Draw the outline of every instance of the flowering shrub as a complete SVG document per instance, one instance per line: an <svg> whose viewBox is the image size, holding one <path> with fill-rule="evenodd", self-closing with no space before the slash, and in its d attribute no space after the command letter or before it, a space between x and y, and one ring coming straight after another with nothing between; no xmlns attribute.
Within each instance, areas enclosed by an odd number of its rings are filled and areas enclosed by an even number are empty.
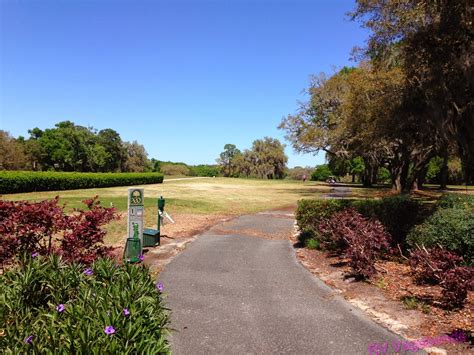
<svg viewBox="0 0 474 355"><path fill-rule="evenodd" d="M114 208L103 208L97 198L83 201L87 205L87 210L76 210L68 216L64 210L64 206L60 206L57 196L55 199L38 202L0 200L0 263L4 264L16 256L29 255L36 253L40 255L46 255L54 253L63 255L66 260L87 263L91 263L95 258L107 255L111 249L103 246L103 240L105 233L100 227L118 217Z"/></svg>
<svg viewBox="0 0 474 355"><path fill-rule="evenodd" d="M415 277L420 282L427 282L435 284L440 284L442 288L442 298L444 305L448 308L462 307L467 297L468 291L474 289L474 267L462 266L463 262L463 258L449 251L439 247L431 249L421 248L419 247L411 252L410 261L411 270Z"/></svg>
<svg viewBox="0 0 474 355"><path fill-rule="evenodd" d="M46 257L41 256L30 258L23 266L6 271L0 278L0 326L2 333L0 337L0 353L56 353L60 349L70 353L133 353L137 354L164 353L169 351L166 337L168 333L169 315L163 304L162 295L163 285L154 283L149 274L147 268L141 265L127 265L119 266L109 259L99 259L87 268L77 263L66 263L60 256L53 255Z"/></svg>
<svg viewBox="0 0 474 355"><path fill-rule="evenodd" d="M388 251L390 244L390 237L380 222L376 220L369 220L365 218L353 208L349 208L339 212L335 213L330 219L321 223L319 229L323 237L322 242L325 249L332 250L349 258L350 260L349 264L353 271L354 276L362 278L367 278L375 274L375 261L386 251Z"/></svg>

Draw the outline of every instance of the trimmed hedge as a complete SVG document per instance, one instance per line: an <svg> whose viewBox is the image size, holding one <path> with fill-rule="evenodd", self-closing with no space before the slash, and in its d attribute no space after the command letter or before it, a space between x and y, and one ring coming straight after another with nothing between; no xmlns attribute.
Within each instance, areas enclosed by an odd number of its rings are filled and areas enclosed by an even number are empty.
<svg viewBox="0 0 474 355"><path fill-rule="evenodd" d="M19 171L0 171L0 194L4 194L39 191L64 190L95 188L118 186L122 186L163 183L164 174L156 173L89 173L67 172L41 172Z"/></svg>

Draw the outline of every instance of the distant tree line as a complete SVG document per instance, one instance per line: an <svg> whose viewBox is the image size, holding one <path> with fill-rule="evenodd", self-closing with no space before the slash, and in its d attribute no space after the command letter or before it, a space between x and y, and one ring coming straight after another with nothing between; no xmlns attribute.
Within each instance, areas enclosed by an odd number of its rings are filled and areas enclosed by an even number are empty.
<svg viewBox="0 0 474 355"><path fill-rule="evenodd" d="M188 165L184 163L164 162L154 158L148 159L148 155L144 147L136 141L131 142L123 141L119 133L112 129L108 128L99 131L91 127L85 127L77 125L69 121L58 122L53 128L43 130L36 128L29 130L29 138L22 137L14 138L7 132L0 129L0 170L64 171L69 172L161 172L167 175L205 176L219 176L219 169L218 165Z"/></svg>
<svg viewBox="0 0 474 355"><path fill-rule="evenodd" d="M67 171L84 172L143 172L148 170L148 160L145 148L137 142L129 142L123 141L118 133L112 129L105 129L98 131L91 127L85 127L77 125L69 121L64 121L56 124L54 128L50 128L43 130L36 128L29 130L29 138L20 137L14 138L4 131L0 131L0 159L0 169L9 170Z"/></svg>
<svg viewBox="0 0 474 355"><path fill-rule="evenodd" d="M473 67L472 54L474 50L473 11L469 1L438 1L418 0L396 1L374 0L358 0L352 18L361 21L371 32L367 47L355 52L360 64L355 68L344 68L331 76L321 75L313 77L308 91L309 100L302 104L298 112L283 119L280 128L286 131L287 137L296 151L314 153L323 151L333 170L344 170L355 177L360 176L364 185L369 186L377 182L380 172L387 173L394 190L401 191L420 188L427 179L433 178L434 169L441 185L446 186L450 173L453 180L459 180L458 168L462 170L462 180L467 183L474 183L474 154Z"/></svg>
<svg viewBox="0 0 474 355"><path fill-rule="evenodd" d="M284 145L277 139L266 137L263 139L259 139L254 141L251 149L247 149L242 152L233 144L226 144L223 151L217 160L221 170L222 175L228 177L253 177L263 179L282 179L285 177L287 168L286 166L288 159L284 152Z"/></svg>

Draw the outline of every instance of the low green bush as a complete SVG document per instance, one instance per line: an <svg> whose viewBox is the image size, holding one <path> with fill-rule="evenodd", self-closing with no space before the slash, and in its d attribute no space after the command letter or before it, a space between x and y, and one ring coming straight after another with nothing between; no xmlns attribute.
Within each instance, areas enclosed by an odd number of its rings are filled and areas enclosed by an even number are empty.
<svg viewBox="0 0 474 355"><path fill-rule="evenodd" d="M440 246L457 254L463 257L467 264L473 264L474 248L474 210L469 208L464 209L462 208L450 207L452 208L441 208L436 211L421 224L414 227L410 232L407 238L407 242L411 247L415 247L416 245L430 247Z"/></svg>
<svg viewBox="0 0 474 355"><path fill-rule="evenodd" d="M349 206L349 200L339 199L318 199L312 200L305 199L298 201L298 207L296 213L297 224L301 230L312 231L310 230L316 231L322 221L331 217L336 212L340 211Z"/></svg>
<svg viewBox="0 0 474 355"><path fill-rule="evenodd" d="M169 317L168 311L164 308L161 294L162 285L154 283L148 272L147 268L141 265L127 265L119 266L111 259L100 259L87 269L79 264L65 264L58 256L42 257L37 256L25 262L23 267L14 268L0 276L0 316L1 322L0 353L21 354L31 353L46 354L60 353L123 354L148 354L169 353L169 347L166 337L168 333Z"/></svg>
<svg viewBox="0 0 474 355"><path fill-rule="evenodd" d="M210 165L196 165L198 166L194 166L190 167L190 176L207 177L212 177L219 176L220 172L220 170L218 166Z"/></svg>
<svg viewBox="0 0 474 355"><path fill-rule="evenodd" d="M163 174L157 173L88 173L66 172L42 172L20 171L0 171L0 194L18 193L23 192L41 191L64 190L94 188L117 186L122 186L163 183Z"/></svg>

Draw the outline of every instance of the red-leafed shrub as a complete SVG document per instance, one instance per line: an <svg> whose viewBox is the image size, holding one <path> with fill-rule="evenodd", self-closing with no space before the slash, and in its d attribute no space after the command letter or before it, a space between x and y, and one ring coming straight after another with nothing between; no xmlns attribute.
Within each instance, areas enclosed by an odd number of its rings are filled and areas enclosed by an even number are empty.
<svg viewBox="0 0 474 355"><path fill-rule="evenodd" d="M430 249L422 248L419 247L411 251L409 263L413 274L417 282L422 283L436 284L440 282L441 275L450 270L462 264L463 262L463 258L454 253L442 248L438 247Z"/></svg>
<svg viewBox="0 0 474 355"><path fill-rule="evenodd" d="M60 240L60 251L63 257L69 261L77 261L88 264L93 262L98 257L103 257L108 255L112 249L103 245L103 239L106 233L101 226L116 218L116 213L114 208L105 208L100 206L100 202L95 198L83 201L87 206L88 210L84 211L76 210L74 214L65 217L67 222L65 227L63 236Z"/></svg>
<svg viewBox="0 0 474 355"><path fill-rule="evenodd" d="M0 200L0 264L8 263L13 257L27 254L34 255L62 254L66 260L89 263L99 256L105 256L110 250L103 245L103 239L105 232L100 227L117 217L115 209L102 207L96 198L84 201L87 206L87 210L75 210L71 215L67 215L64 210L64 206L60 206L58 198L39 202L17 201L8 201Z"/></svg>
<svg viewBox="0 0 474 355"><path fill-rule="evenodd" d="M418 282L427 282L435 284L439 284L442 288L442 298L444 305L448 308L462 307L467 297L468 291L474 288L474 267L462 266L464 259L454 253L439 247L428 249L419 247L412 251L410 257L410 264L412 272Z"/></svg>
<svg viewBox="0 0 474 355"><path fill-rule="evenodd" d="M350 259L349 265L351 266L354 276L363 278L367 278L375 274L375 262L384 252L389 250L390 244L390 236L385 230L382 224L377 220L365 218L353 208L349 208L334 214L330 219L321 223L319 229L323 235L323 239L322 243L324 248L342 254Z"/></svg>
<svg viewBox="0 0 474 355"><path fill-rule="evenodd" d="M442 280L440 284L443 290L442 289L443 302L447 308L458 308L462 307L467 298L468 292L469 290L473 290L474 286L474 267L456 267L446 272L442 277Z"/></svg>

